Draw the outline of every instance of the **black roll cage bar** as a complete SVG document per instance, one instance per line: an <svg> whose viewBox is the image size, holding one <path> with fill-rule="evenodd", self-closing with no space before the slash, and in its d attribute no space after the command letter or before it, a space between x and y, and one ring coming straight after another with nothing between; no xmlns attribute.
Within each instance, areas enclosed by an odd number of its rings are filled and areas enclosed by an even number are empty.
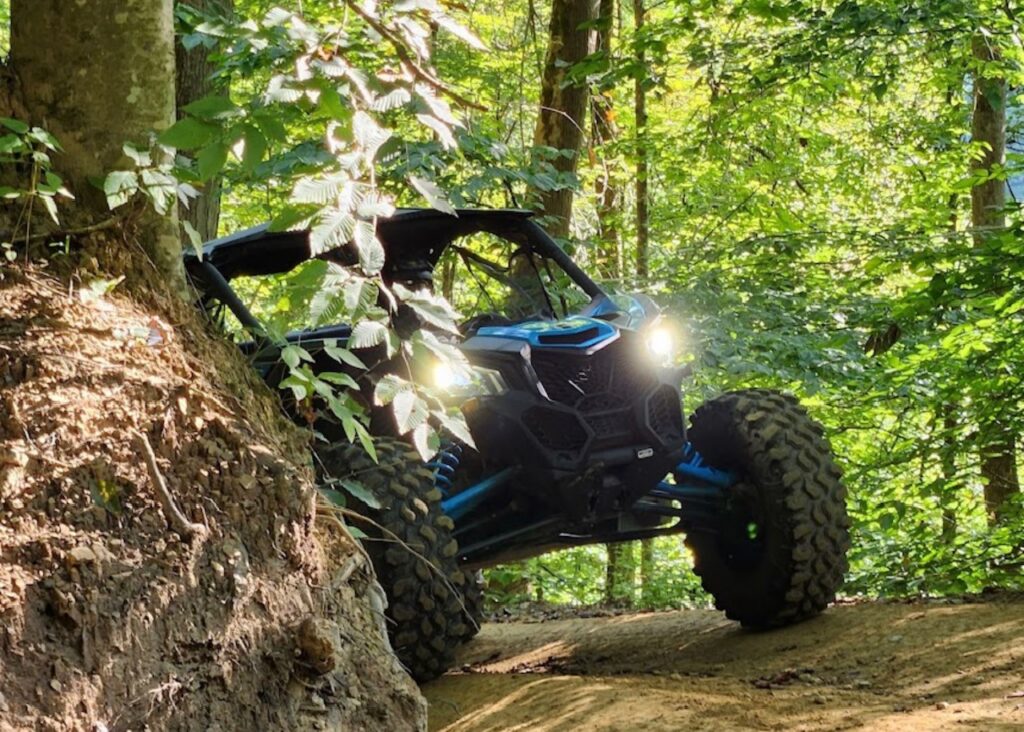
<svg viewBox="0 0 1024 732"><path fill-rule="evenodd" d="M555 262L592 300L607 297L603 289L586 274L530 216L528 211L461 209L455 217L432 209L403 209L393 216L378 221L378 234L386 251L385 279L388 279L388 258L393 262L399 253L420 253L426 257L432 270L442 254L454 240L482 230L515 243L521 242L525 248ZM230 286L230 280L237 276L284 273L311 259L323 259L347 266L353 265L357 259L345 256L347 246L315 256L309 251L309 230L273 233L267 224L210 242L204 246L201 257L191 250L184 255L185 267L204 304L213 298L225 305L257 342L267 340L264 327ZM434 234L433 240L415 242L416 234L425 232ZM253 260L251 266L245 255L250 252ZM223 267L216 266L219 259Z"/></svg>

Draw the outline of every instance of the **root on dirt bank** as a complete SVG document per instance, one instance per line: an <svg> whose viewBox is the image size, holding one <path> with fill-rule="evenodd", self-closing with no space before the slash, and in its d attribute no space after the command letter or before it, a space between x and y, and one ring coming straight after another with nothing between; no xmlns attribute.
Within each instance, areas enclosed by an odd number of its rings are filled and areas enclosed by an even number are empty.
<svg viewBox="0 0 1024 732"><path fill-rule="evenodd" d="M229 344L216 337L184 306L144 304L118 289L99 298L79 298L83 278L55 278L36 269L4 267L0 281L0 730L186 729L419 729L426 723L423 698L389 652L367 590L372 581L349 538L316 519L316 496L304 437L281 417L277 403ZM153 447L149 461L140 441Z"/></svg>

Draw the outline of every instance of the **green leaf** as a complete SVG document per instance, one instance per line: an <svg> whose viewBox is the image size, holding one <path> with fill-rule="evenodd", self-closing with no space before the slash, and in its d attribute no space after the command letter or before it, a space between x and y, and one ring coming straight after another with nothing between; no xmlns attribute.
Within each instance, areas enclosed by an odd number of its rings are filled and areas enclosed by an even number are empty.
<svg viewBox="0 0 1024 732"><path fill-rule="evenodd" d="M120 516L123 510L121 498L121 487L114 482L103 478L98 478L90 485L90 492L93 503L115 516Z"/></svg>
<svg viewBox="0 0 1024 732"><path fill-rule="evenodd" d="M45 209L55 224L60 225L58 212L56 204L53 198L47 195L42 195L40 199Z"/></svg>
<svg viewBox="0 0 1024 732"><path fill-rule="evenodd" d="M8 117L0 117L0 124L18 135L23 135L29 132L30 128L29 125L19 120Z"/></svg>
<svg viewBox="0 0 1024 732"><path fill-rule="evenodd" d="M220 95L211 95L190 103L184 107L184 111L193 116L208 120L220 119L239 115L239 111L237 107L228 97Z"/></svg>
<svg viewBox="0 0 1024 732"><path fill-rule="evenodd" d="M345 494L337 490L320 486L319 491L331 504L344 509L347 505Z"/></svg>
<svg viewBox="0 0 1024 732"><path fill-rule="evenodd" d="M381 323L373 321L361 321L354 327L348 342L349 347L353 349L360 349L373 347L384 343L387 335L387 327Z"/></svg>
<svg viewBox="0 0 1024 732"><path fill-rule="evenodd" d="M355 426L356 434L361 444L366 452L376 464L378 461L378 456L371 436L364 426L356 421Z"/></svg>
<svg viewBox="0 0 1024 732"><path fill-rule="evenodd" d="M253 117L260 128L268 139L280 142L285 142L288 136L286 127L276 115L268 110L261 110L254 113Z"/></svg>
<svg viewBox="0 0 1024 732"><path fill-rule="evenodd" d="M320 219L310 232L309 240L311 253L316 256L344 245L351 240L356 220L352 215L345 211L332 211L327 216Z"/></svg>
<svg viewBox="0 0 1024 732"><path fill-rule="evenodd" d="M349 478L336 481L345 491L369 508L374 509L381 508L381 503L377 496L361 482L357 480Z"/></svg>
<svg viewBox="0 0 1024 732"><path fill-rule="evenodd" d="M396 394L392 402L392 408L399 433L404 434L418 427L426 421L428 415L428 411L425 404L412 389L405 389Z"/></svg>
<svg viewBox="0 0 1024 732"><path fill-rule="evenodd" d="M321 372L317 375L324 381L333 384L357 390L359 389L358 383L348 374L341 372Z"/></svg>
<svg viewBox="0 0 1024 732"><path fill-rule="evenodd" d="M139 148L130 143L126 143L122 148L125 155L131 159L135 163L136 167L143 168L152 166L152 157L149 151L144 149Z"/></svg>
<svg viewBox="0 0 1024 732"><path fill-rule="evenodd" d="M412 438L413 444L424 462L428 461L436 452L439 442L430 427L428 423L424 422L417 427L412 431Z"/></svg>
<svg viewBox="0 0 1024 732"><path fill-rule="evenodd" d="M377 237L373 223L365 220L357 220L354 229L353 238L359 257L361 267L367 275L375 275L381 271L385 263L385 252Z"/></svg>
<svg viewBox="0 0 1024 732"><path fill-rule="evenodd" d="M31 130L28 135L29 139L44 145L48 149L55 152L63 151L63 149L55 137L47 131L41 128L36 127Z"/></svg>
<svg viewBox="0 0 1024 732"><path fill-rule="evenodd" d="M457 335L459 332L457 324L458 315L442 297L436 296L426 291L412 291L397 283L393 287L395 294L415 312L424 322Z"/></svg>
<svg viewBox="0 0 1024 732"><path fill-rule="evenodd" d="M306 399L309 394L308 381L304 377L299 375L297 372L293 372L292 374L281 381L279 385L281 389L287 388L291 390L295 399L300 402Z"/></svg>
<svg viewBox="0 0 1024 732"><path fill-rule="evenodd" d="M467 44L472 48L479 51L486 51L487 47L477 36L457 22L442 13L437 13L432 16L433 22Z"/></svg>
<svg viewBox="0 0 1024 732"><path fill-rule="evenodd" d="M276 232L292 230L297 227L302 228L306 228L311 218L317 214L317 208L310 206L291 206L282 210L269 224L269 231Z"/></svg>
<svg viewBox="0 0 1024 732"><path fill-rule="evenodd" d="M424 125L430 129L435 133L445 149L451 150L457 148L457 142L453 134L450 126L430 115L422 114L417 114L417 119Z"/></svg>
<svg viewBox="0 0 1024 732"><path fill-rule="evenodd" d="M313 357L304 348L290 343L281 350L281 359L291 368L296 370L301 362L313 362Z"/></svg>
<svg viewBox="0 0 1024 732"><path fill-rule="evenodd" d="M203 243L202 238L191 222L184 218L181 218L180 223L193 250L197 257L201 260L203 255Z"/></svg>
<svg viewBox="0 0 1024 732"><path fill-rule="evenodd" d="M191 117L187 117L177 122L159 135L157 139L159 143L176 149L185 150L196 149L208 144L219 133L219 127Z"/></svg>
<svg viewBox="0 0 1024 732"><path fill-rule="evenodd" d="M368 368L365 363L349 350L345 348L337 346L337 339L329 339L324 341L323 349L330 357L339 362L356 368L365 370Z"/></svg>
<svg viewBox="0 0 1024 732"><path fill-rule="evenodd" d="M432 181L415 176L409 176L409 183L426 199L430 206L438 210L451 215L456 215L456 211L440 188Z"/></svg>
<svg viewBox="0 0 1024 732"><path fill-rule="evenodd" d="M390 404L399 393L411 389L411 385L407 382L393 374L387 374L378 381L375 387L374 394L374 404L378 406L384 406Z"/></svg>
<svg viewBox="0 0 1024 732"><path fill-rule="evenodd" d="M242 169L251 174L262 161L266 154L268 148L268 144L264 135L257 129L253 127L246 127L244 134L244 151L242 161Z"/></svg>
<svg viewBox="0 0 1024 732"><path fill-rule="evenodd" d="M137 192L139 184L137 174L131 171L112 171L104 181L104 190L109 208L113 210L128 202Z"/></svg>
<svg viewBox="0 0 1024 732"><path fill-rule="evenodd" d="M471 433L461 411L455 410L452 414L448 414L440 410L435 410L431 412L440 422L444 429L448 431L452 436L468 446L475 447L475 443Z"/></svg>
<svg viewBox="0 0 1024 732"><path fill-rule="evenodd" d="M203 148L199 154L197 161L200 180L207 181L211 179L221 171L226 163L229 151L229 147L223 143L214 143Z"/></svg>

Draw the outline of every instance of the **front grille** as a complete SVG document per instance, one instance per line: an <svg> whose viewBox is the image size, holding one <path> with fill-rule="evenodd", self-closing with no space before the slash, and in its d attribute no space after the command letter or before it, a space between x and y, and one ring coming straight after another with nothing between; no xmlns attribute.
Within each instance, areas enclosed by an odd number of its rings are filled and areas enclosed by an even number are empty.
<svg viewBox="0 0 1024 732"><path fill-rule="evenodd" d="M599 449L646 443L650 439L637 423L636 406L651 395L645 406L649 409L648 421L662 440L674 441L682 437L682 420L678 394L672 387L666 385L651 393L657 382L653 367L629 349L629 342L623 339L587 356L534 349L530 361L549 399L575 409L594 435L594 448ZM564 445L569 439L559 434L549 425L541 432L537 427L527 424L541 443L553 449L565 449L554 444ZM575 428L579 429L579 423L573 420Z"/></svg>
<svg viewBox="0 0 1024 732"><path fill-rule="evenodd" d="M546 392L552 400L574 407L584 396L609 390L613 363L600 352L592 357L581 357L567 354L542 352L534 350L531 359L532 365Z"/></svg>
<svg viewBox="0 0 1024 732"><path fill-rule="evenodd" d="M567 451L580 451L585 445L588 438L586 431L573 414L555 409L534 406L529 408L523 415L524 423L542 445L554 450Z"/></svg>
<svg viewBox="0 0 1024 732"><path fill-rule="evenodd" d="M627 352L628 343L619 341L589 356L534 350L531 356L531 363L548 396L554 401L586 411L596 411L606 408L591 403L594 395L604 395L618 399L622 405L628 405L654 385L655 377L649 365L638 359L636 354Z"/></svg>

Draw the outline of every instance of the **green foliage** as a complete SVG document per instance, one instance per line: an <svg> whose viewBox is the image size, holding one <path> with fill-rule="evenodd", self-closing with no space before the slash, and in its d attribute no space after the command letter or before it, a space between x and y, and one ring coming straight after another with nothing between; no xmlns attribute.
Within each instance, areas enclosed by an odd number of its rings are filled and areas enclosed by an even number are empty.
<svg viewBox="0 0 1024 732"><path fill-rule="evenodd" d="M0 166L9 166L18 172L18 181L24 181L25 185L0 185L0 203L17 208L14 225L11 231L0 234L0 248L6 260L14 260L17 256L13 245L19 241L27 242L31 239L34 209L38 205L43 209L56 226L60 226L57 200L73 198L60 175L55 172L51 155L63 150L58 141L47 131L13 118L0 117Z"/></svg>

